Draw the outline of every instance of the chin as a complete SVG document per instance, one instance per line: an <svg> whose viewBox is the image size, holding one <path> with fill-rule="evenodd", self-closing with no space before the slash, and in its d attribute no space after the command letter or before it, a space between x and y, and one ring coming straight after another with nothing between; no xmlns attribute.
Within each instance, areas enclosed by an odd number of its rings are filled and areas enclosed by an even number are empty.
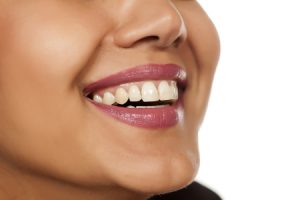
<svg viewBox="0 0 300 200"><path fill-rule="evenodd" d="M114 174L119 176L114 177L117 184L122 187L140 193L152 195L155 194L161 194L170 192L175 191L184 187L191 183L194 179L197 173L199 165L199 157L197 152L196 154L176 155L170 157L167 153L165 156L156 158L149 158L149 159L145 156L143 160L138 160L130 165L129 168L123 167L119 172Z"/></svg>

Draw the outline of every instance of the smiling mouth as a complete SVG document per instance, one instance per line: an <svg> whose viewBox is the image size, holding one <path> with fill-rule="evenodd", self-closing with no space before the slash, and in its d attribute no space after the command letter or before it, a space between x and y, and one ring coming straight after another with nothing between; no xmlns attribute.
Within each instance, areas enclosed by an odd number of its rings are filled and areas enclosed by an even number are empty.
<svg viewBox="0 0 300 200"><path fill-rule="evenodd" d="M101 111L120 121L133 126L148 128L166 128L176 125L182 118L183 109L182 106L182 98L186 85L186 72L180 67L174 64L149 64L136 67L113 75L88 85L83 91L83 93L87 100L94 105Z"/></svg>
<svg viewBox="0 0 300 200"><path fill-rule="evenodd" d="M176 81L168 81L164 80L160 81L149 81L123 84L119 86L93 92L86 96L96 103L122 107L133 108L149 108L166 106L171 105L178 101L179 93Z"/></svg>

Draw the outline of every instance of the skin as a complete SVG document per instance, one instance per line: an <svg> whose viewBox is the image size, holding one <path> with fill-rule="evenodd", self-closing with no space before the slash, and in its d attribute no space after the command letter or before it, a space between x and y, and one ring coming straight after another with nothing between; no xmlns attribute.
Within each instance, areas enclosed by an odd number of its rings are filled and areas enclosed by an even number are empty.
<svg viewBox="0 0 300 200"><path fill-rule="evenodd" d="M145 199L152 195L177 190L189 184L195 177L199 164L199 157L197 139L198 128L202 121L206 107L215 69L219 55L219 39L213 24L197 2L191 0L43 0L0 0L0 199L16 199L20 200L35 199L89 200L114 199ZM146 129L130 126L116 120L94 108L82 95L82 89L87 84L123 70L146 63L177 63L187 70L188 84L184 99L184 119L176 126L166 129Z"/></svg>

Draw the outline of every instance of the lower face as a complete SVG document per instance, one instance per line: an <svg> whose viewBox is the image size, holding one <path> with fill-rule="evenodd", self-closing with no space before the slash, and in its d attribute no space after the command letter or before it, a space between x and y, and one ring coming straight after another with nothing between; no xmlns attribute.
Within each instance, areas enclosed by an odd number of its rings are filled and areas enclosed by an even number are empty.
<svg viewBox="0 0 300 200"><path fill-rule="evenodd" d="M219 47L217 35L211 22L196 1L174 1L168 3L179 11L185 23L188 35L186 40L178 47L161 50L150 48L147 42L140 45L124 48L119 47L110 39L114 29L113 20L119 8L108 2L101 3L94 1L69 1L33 0L21 2L12 0L6 1L0 0L0 126L0 155L8 164L33 171L37 174L53 177L62 181L85 186L118 186L129 189L149 193L156 193L178 189L192 181L198 169L199 161L197 138L198 127L202 120L205 110L216 64L218 59ZM144 64L155 63L163 66L167 63L177 63L187 74L187 84L184 92L180 93L181 105L176 109L177 119L160 126L156 123L150 126L145 120L141 123L134 123L115 117L99 108L100 107L83 93L87 84ZM147 81L159 84L161 80L139 80L137 84L142 85ZM100 96L107 90L115 92L114 88L104 88ZM150 108L144 108L151 114Z"/></svg>

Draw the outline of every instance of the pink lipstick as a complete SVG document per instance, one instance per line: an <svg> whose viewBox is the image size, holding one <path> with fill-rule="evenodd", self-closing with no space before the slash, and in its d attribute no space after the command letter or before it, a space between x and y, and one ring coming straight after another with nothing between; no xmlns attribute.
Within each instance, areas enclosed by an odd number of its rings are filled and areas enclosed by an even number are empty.
<svg viewBox="0 0 300 200"><path fill-rule="evenodd" d="M88 85L84 88L83 93L87 98L96 108L114 118L129 125L146 128L167 128L176 125L181 119L183 115L182 101L182 94L186 86L186 73L183 68L175 64L148 64L146 65L142 65L117 73L95 82ZM115 105L107 105L94 101L90 98L87 97L94 92L101 90L105 90L107 88L127 83L146 81L153 81L156 80L167 80L176 81L179 91L177 100L173 103L155 106L155 102L152 102L151 106L124 107ZM141 103L145 103L141 99Z"/></svg>

